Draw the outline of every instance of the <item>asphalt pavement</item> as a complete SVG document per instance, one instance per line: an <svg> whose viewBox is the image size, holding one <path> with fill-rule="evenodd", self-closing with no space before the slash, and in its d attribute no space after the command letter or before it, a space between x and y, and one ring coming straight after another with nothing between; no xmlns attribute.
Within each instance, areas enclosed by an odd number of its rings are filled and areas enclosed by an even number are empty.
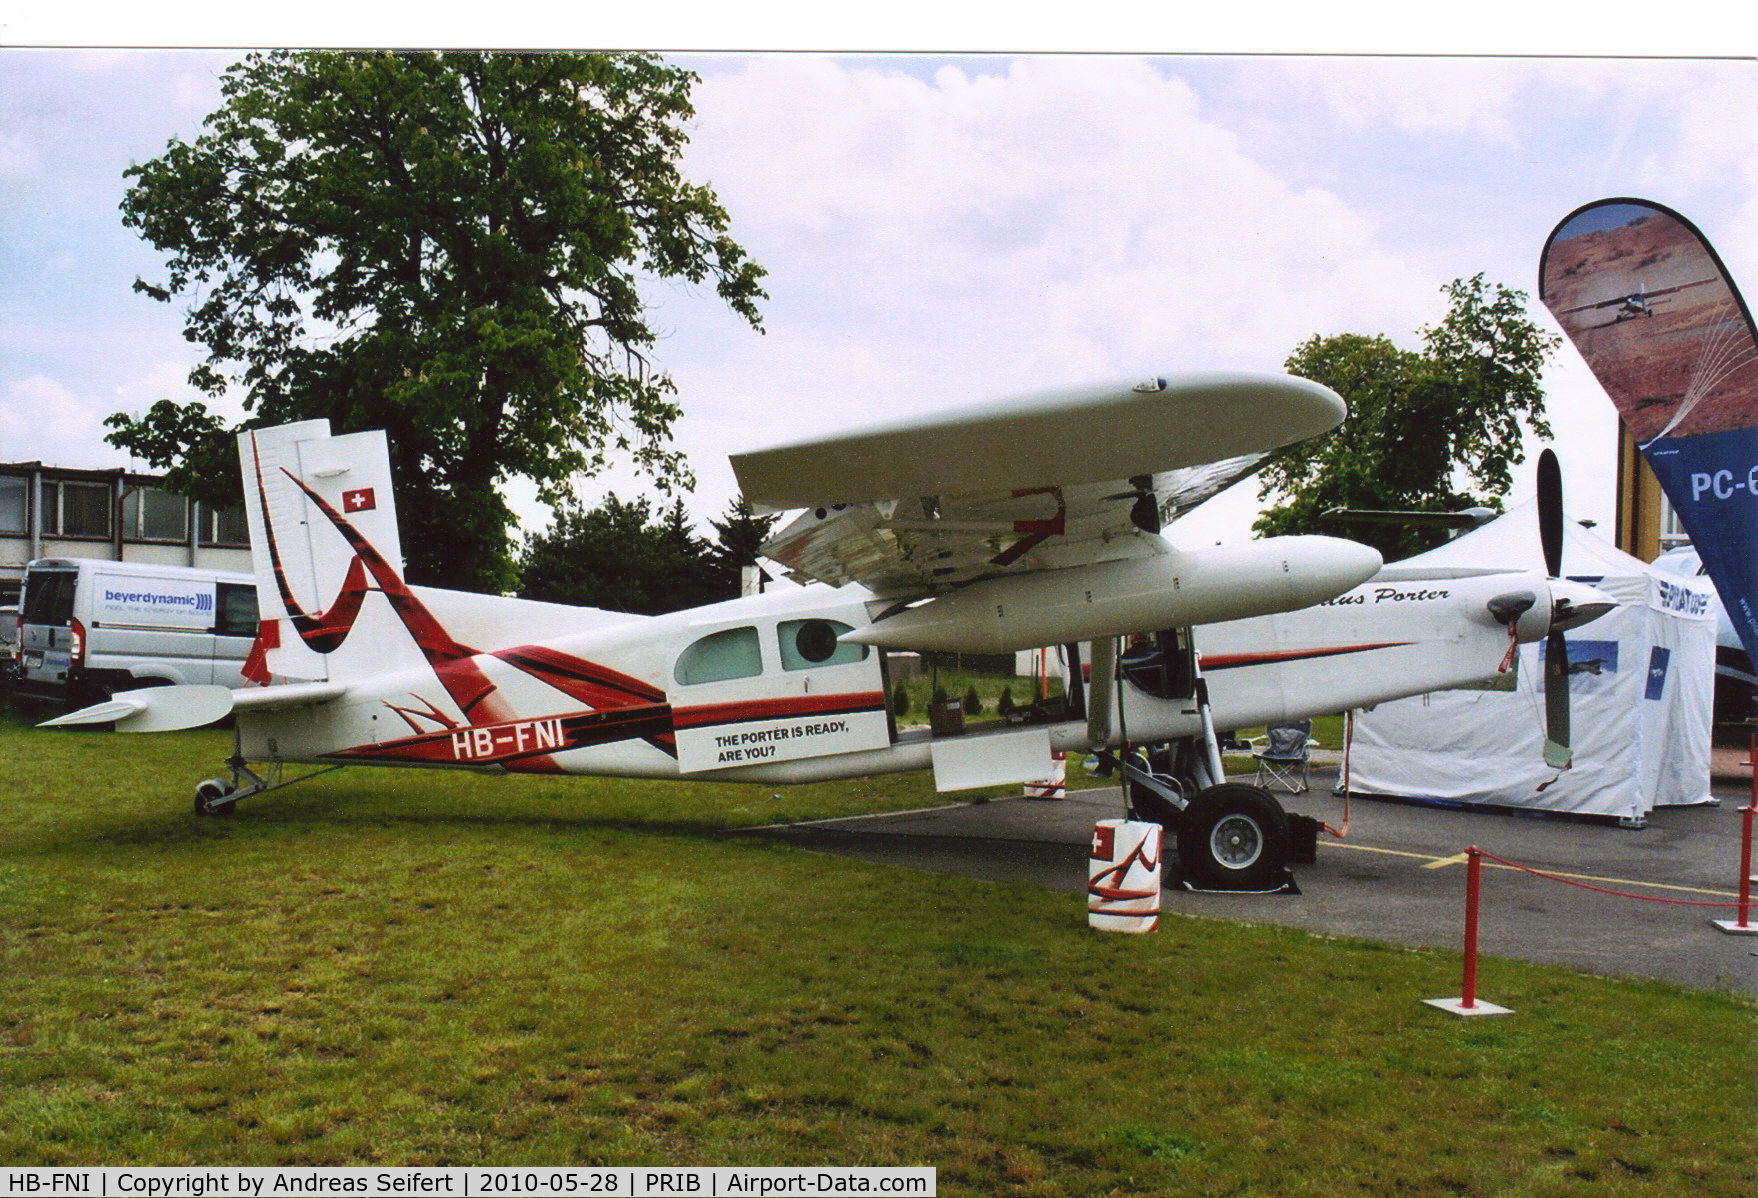
<svg viewBox="0 0 1758 1198"><path fill-rule="evenodd" d="M1557 965L1602 975L1659 978L1685 985L1758 995L1758 935L1730 935L1710 926L1710 919L1734 919L1735 910L1683 904L1731 904L1737 899L1742 815L1752 791L1749 776L1716 778L1716 805L1655 808L1643 829L1530 813L1445 809L1355 797L1346 839L1320 834L1316 863L1291 867L1299 894L1198 894L1167 885L1161 912L1282 925L1402 945L1458 950L1462 945L1467 846L1579 883L1575 886L1485 861L1479 935L1481 953ZM894 814L775 826L762 832L812 850L996 882L1027 883L1078 895L1086 889L1087 852L1095 822L1123 814L1118 789L1078 790L1063 800L1001 799ZM1340 826L1344 800L1332 792L1336 772L1318 767L1307 794L1278 796L1286 808ZM1487 977L1479 989L1493 1000Z"/></svg>

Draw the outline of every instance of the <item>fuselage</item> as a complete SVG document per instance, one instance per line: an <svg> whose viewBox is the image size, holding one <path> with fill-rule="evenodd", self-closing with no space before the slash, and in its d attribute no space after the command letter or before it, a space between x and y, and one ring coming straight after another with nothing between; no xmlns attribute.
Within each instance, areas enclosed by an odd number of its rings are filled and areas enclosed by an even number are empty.
<svg viewBox="0 0 1758 1198"><path fill-rule="evenodd" d="M524 620L472 621L477 633L494 635L465 658L348 680L342 697L306 706L236 709L242 749L250 760L444 767L499 771L789 782L922 769L932 764L935 740L928 728L899 729L890 713L887 650L844 639L870 626L879 601L852 586L788 588L660 617L629 617L582 611L579 631L559 631L570 609L549 607ZM1549 584L1540 574L1494 574L1481 577L1365 583L1317 606L1193 629L1215 725L1223 729L1262 725L1496 678L1511 639L1535 640L1549 630ZM1084 750L1097 740L1151 742L1199 734L1202 720L1187 687L1156 685L1126 651L1119 712L1096 731L1088 719L1084 670L1073 672L1069 705L1023 727L1041 729L1052 751ZM420 592L440 624L497 601L437 591ZM1537 599L1511 631L1488 614L1492 598L1528 591ZM965 734L975 753L983 737L1021 729L1018 723ZM521 624L543 625L545 639L522 642ZM1091 660L1085 645L1064 647L1064 659Z"/></svg>

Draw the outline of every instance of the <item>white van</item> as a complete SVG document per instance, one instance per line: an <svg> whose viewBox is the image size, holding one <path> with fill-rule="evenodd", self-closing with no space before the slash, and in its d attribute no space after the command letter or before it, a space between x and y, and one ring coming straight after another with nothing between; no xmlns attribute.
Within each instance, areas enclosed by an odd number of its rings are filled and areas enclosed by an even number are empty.
<svg viewBox="0 0 1758 1198"><path fill-rule="evenodd" d="M160 684L213 683L233 687L243 685L241 668L257 631L258 617L254 577L248 574L78 558L45 558L28 563L17 621L14 692L80 704L104 700L116 692Z"/></svg>

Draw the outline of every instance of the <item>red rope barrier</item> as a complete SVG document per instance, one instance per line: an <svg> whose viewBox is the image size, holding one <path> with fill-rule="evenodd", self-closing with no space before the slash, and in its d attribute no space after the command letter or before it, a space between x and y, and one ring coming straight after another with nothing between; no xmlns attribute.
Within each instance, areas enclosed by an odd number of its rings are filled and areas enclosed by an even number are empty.
<svg viewBox="0 0 1758 1198"><path fill-rule="evenodd" d="M1727 909L1740 907L1738 902L1717 902L1673 899L1615 890L1594 885L1513 862L1483 850L1478 850L1481 855L1506 867L1535 876L1583 889L1612 896L1665 904Z"/></svg>

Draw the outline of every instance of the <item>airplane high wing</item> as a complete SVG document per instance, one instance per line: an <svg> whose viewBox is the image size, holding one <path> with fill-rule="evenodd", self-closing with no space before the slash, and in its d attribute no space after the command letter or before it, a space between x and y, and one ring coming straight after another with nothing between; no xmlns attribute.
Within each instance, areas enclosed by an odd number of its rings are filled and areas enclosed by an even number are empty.
<svg viewBox="0 0 1758 1198"><path fill-rule="evenodd" d="M769 510L807 509L766 543L763 554L786 567L797 580L860 584L881 597L922 597L991 577L1167 553L1160 528L1255 470L1269 451L1332 429L1346 413L1342 400L1323 386L1290 376L1208 374L1068 390L734 455L731 462L746 499Z"/></svg>

